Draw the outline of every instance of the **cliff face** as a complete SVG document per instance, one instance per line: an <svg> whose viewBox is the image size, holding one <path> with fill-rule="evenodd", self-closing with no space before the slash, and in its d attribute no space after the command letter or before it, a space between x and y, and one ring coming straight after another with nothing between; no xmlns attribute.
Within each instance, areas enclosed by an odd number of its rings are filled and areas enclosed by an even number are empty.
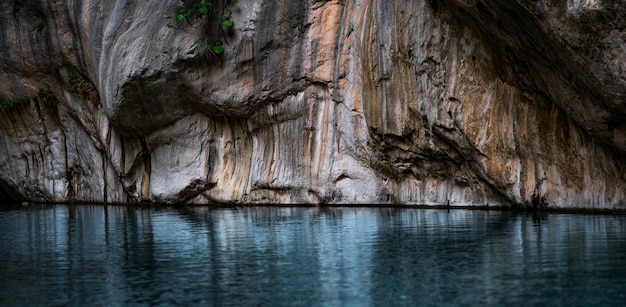
<svg viewBox="0 0 626 307"><path fill-rule="evenodd" d="M200 34L197 27L166 28L165 24L183 5L176 0L131 1L11 0L0 3L0 100L16 104L0 111L0 199L43 201L140 201L202 203L219 202L269 203L383 203L472 205L532 203L557 207L625 208L626 98L626 2L617 0L528 1L524 0L386 1L280 1L242 0L231 6L234 28L226 33L225 53L214 55L202 48L192 47ZM20 97L30 98L28 103L17 103Z"/></svg>

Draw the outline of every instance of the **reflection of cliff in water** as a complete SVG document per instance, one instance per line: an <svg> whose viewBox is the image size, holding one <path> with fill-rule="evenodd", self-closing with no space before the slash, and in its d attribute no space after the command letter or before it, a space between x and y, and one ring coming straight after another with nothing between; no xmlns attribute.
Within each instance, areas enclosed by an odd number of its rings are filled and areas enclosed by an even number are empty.
<svg viewBox="0 0 626 307"><path fill-rule="evenodd" d="M575 299L598 291L602 288L590 289L588 281L591 276L618 284L624 284L621 278L626 271L623 267L617 268L618 272L606 268L606 259L619 259L626 250L626 243L621 235L626 227L623 219L606 216L581 216L534 213L465 211L448 213L441 211L404 211L393 214L394 218L384 220L380 225L373 249L372 268L373 272L387 272L384 278L374 280L371 291L375 301L385 301L402 299L406 303L423 305L447 303L457 305L495 304L523 302L528 305L545 304L547 297L554 297L558 291L565 291L574 295L569 299L561 302L567 305L581 303ZM489 300L495 286L508 295L500 301Z"/></svg>
<svg viewBox="0 0 626 307"><path fill-rule="evenodd" d="M271 305L275 302L291 302L296 305L309 305L321 302L337 305L391 303L402 305L438 305L447 303L473 305L516 303L545 303L544 297L557 298L557 303L568 305L586 302L584 296L610 304L625 286L626 261L622 256L626 251L626 220L619 216L592 216L551 214L537 215L509 212L454 210L423 210L392 208L301 208L267 207L151 209L116 206L35 206L0 212L0 295L20 305L101 303L106 305L145 304L205 304L226 305L233 302L249 305ZM597 289L606 289L600 296Z"/></svg>

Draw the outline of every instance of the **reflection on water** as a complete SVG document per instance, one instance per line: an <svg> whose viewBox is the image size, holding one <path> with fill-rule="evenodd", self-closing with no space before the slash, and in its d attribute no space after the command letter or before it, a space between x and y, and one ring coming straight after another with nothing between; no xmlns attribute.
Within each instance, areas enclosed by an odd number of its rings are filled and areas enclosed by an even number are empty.
<svg viewBox="0 0 626 307"><path fill-rule="evenodd" d="M154 304L197 305L293 305L297 306L332 305L504 305L578 305L623 303L626 299L626 217L549 214L538 216L507 212L458 210L454 211L381 208L304 208L248 207L233 209L197 208L175 209L141 209L118 206L86 206L43 206L0 211L0 305L103 305Z"/></svg>

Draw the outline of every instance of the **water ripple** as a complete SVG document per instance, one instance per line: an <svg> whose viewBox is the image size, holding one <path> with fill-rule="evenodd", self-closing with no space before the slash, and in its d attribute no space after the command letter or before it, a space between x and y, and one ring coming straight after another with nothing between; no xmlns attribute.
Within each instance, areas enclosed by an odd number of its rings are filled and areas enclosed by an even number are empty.
<svg viewBox="0 0 626 307"><path fill-rule="evenodd" d="M141 209L116 206L60 206L35 206L0 211L0 305L179 305L234 306L265 305L280 306L359 305L433 306L448 305L569 305L616 304L625 301L626 279L626 221L625 217L549 214L537 216L506 212L455 210L451 211L381 208L305 208L259 207L231 209L201 208L167 209Z"/></svg>

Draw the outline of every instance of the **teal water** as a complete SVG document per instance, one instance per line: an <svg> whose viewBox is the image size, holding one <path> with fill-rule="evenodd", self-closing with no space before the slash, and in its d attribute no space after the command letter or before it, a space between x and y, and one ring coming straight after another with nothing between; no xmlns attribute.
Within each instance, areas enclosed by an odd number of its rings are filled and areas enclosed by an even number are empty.
<svg viewBox="0 0 626 307"><path fill-rule="evenodd" d="M164 209L85 205L55 205L0 210L0 306L118 306L123 305L280 306L462 306L506 305L525 306L613 306L626 304L626 216L554 214L536 215L512 212L378 208L317 208L247 207L223 209L209 208Z"/></svg>

